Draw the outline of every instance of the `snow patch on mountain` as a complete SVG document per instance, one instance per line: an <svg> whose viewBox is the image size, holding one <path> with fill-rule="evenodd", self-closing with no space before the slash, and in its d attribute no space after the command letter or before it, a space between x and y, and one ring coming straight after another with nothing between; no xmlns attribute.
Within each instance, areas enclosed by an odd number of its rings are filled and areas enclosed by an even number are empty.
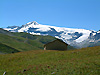
<svg viewBox="0 0 100 75"><path fill-rule="evenodd" d="M14 30L15 30L19 27L14 27L16 28L11 29L13 28L4 28L4 30L15 32Z"/></svg>
<svg viewBox="0 0 100 75"><path fill-rule="evenodd" d="M91 31L87 30L84 30L83 35L84 36L82 36L77 39L76 38L76 42L81 42L87 39L88 39L89 35L90 35ZM83 30L82 29L82 31L83 31Z"/></svg>
<svg viewBox="0 0 100 75"><path fill-rule="evenodd" d="M35 35L42 35L39 33L30 32L30 34Z"/></svg>
<svg viewBox="0 0 100 75"><path fill-rule="evenodd" d="M99 33L100 33L100 31L96 32Z"/></svg>
<svg viewBox="0 0 100 75"><path fill-rule="evenodd" d="M97 35L95 34L97 33L93 33L93 36Z"/></svg>

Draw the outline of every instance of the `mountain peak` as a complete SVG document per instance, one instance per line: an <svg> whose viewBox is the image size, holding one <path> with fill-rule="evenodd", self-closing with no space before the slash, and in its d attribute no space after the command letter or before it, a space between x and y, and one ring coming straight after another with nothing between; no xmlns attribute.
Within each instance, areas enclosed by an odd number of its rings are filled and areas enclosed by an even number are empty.
<svg viewBox="0 0 100 75"><path fill-rule="evenodd" d="M37 25L39 24L35 21L33 21L28 23L25 25L35 24L33 25Z"/></svg>

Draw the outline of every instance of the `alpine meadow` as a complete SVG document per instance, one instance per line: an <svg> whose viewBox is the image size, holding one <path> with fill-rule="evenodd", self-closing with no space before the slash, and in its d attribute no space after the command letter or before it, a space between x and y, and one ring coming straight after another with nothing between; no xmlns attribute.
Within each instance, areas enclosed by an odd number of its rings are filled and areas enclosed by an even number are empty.
<svg viewBox="0 0 100 75"><path fill-rule="evenodd" d="M0 75L100 75L100 0L0 0Z"/></svg>
<svg viewBox="0 0 100 75"><path fill-rule="evenodd" d="M20 32L11 32L1 29L0 30L0 75L4 74L9 75L99 75L100 73L100 46L90 47L85 48L77 49L69 45L67 46L68 50L43 50L43 45L57 39L57 38L50 36L34 35L28 34L30 33Z"/></svg>
<svg viewBox="0 0 100 75"><path fill-rule="evenodd" d="M46 50L48 51L40 50L34 50L22 52L12 54L0 55L0 75L2 75L5 71L6 73L6 75L99 75L100 73L100 46L95 47L85 48L84 48L76 50L62 51L58 51Z"/></svg>

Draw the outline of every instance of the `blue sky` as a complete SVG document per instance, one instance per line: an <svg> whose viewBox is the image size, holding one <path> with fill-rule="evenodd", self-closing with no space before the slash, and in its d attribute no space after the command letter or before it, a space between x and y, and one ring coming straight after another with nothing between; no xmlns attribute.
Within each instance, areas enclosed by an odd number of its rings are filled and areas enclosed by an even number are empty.
<svg viewBox="0 0 100 75"><path fill-rule="evenodd" d="M83 29L96 30L96 31L100 30L100 0L0 0L0 27L2 28L4 27L16 25L19 26L26 24L27 22L36 21L41 24L45 24L54 26L70 28L79 28Z"/></svg>

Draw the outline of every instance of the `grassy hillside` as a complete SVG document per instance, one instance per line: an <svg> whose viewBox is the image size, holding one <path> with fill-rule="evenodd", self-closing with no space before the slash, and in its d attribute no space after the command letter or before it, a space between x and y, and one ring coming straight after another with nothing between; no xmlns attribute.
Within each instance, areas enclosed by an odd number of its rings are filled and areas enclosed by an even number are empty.
<svg viewBox="0 0 100 75"><path fill-rule="evenodd" d="M1 43L8 46L13 48L19 51L23 51L34 50L38 50L43 49L43 45L56 39L55 37L49 36L43 36L35 35L31 35L27 33L15 33L11 32L1 29L0 30L0 43ZM73 47L69 46L68 49L73 49ZM7 51L6 49L5 51Z"/></svg>
<svg viewBox="0 0 100 75"><path fill-rule="evenodd" d="M14 53L19 52L19 51L13 48L8 46L1 43L0 44L0 53Z"/></svg>
<svg viewBox="0 0 100 75"><path fill-rule="evenodd" d="M11 47L16 49L20 51L34 50L37 50L41 48L38 48L43 46L41 43L34 40L32 40L20 37L10 36L2 34L0 34L0 43L4 44Z"/></svg>
<svg viewBox="0 0 100 75"><path fill-rule="evenodd" d="M77 50L61 51L48 51L50 50L46 51L42 50L35 51L33 50L34 51L21 52L13 54L0 55L0 75L2 75L6 70L6 75L99 75L100 73L100 46L97 47L85 48Z"/></svg>
<svg viewBox="0 0 100 75"><path fill-rule="evenodd" d="M46 43L51 42L49 41L55 40L55 38L50 36L43 36L31 35L27 33L14 33L6 31L2 29L0 29L0 43L4 44L8 46L16 49L20 51L36 50L43 49L43 45Z"/></svg>
<svg viewBox="0 0 100 75"><path fill-rule="evenodd" d="M34 35L30 35L29 33L25 33L21 32L22 33L11 33L15 36L17 36L29 39L38 41L44 44L45 44L52 41L56 39L55 37L50 36L46 36Z"/></svg>
<svg viewBox="0 0 100 75"><path fill-rule="evenodd" d="M44 36L36 35L32 35L28 33L20 32L21 33L15 32L17 33L7 31L2 29L1 27L0 29L0 33L6 35L11 36L12 38L12 36L25 38L26 39L35 40L44 44L45 44L52 41L56 39L55 37L49 36Z"/></svg>

